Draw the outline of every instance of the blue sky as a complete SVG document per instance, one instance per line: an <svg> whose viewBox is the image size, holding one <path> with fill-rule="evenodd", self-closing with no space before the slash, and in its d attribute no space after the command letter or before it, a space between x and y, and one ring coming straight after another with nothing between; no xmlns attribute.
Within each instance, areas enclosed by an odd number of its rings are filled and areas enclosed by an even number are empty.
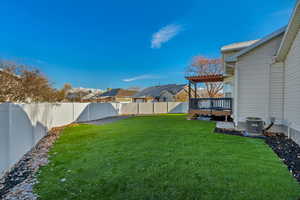
<svg viewBox="0 0 300 200"><path fill-rule="evenodd" d="M140 86L145 87L150 85L174 83L185 83L183 72L193 56L202 55L209 57L220 57L220 46L230 43L260 38L287 24L290 15L296 0L253 0L249 1L233 0L229 1L219 0L211 1L205 0L153 0L149 1L143 0L43 0L1 0L0 5L1 9L0 16L1 29L0 34L0 58L12 60L37 67L53 82L55 87L60 87L65 83L70 83L75 87L99 88Z"/></svg>

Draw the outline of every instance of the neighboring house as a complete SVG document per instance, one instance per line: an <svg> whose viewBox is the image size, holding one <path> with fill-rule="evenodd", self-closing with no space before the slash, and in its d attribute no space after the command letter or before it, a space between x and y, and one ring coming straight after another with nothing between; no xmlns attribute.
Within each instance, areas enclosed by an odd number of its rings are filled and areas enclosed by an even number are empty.
<svg viewBox="0 0 300 200"><path fill-rule="evenodd" d="M259 117L269 123L271 117L276 117L276 124L288 126L294 131L300 132L300 35L299 31L300 27L300 1L298 1L295 8L291 19L288 26L281 29L259 40L241 43L240 48L236 53L236 44L226 46L221 49L223 56L226 75L225 80L225 84L232 86L232 95L234 102L234 112L233 116L234 120L237 125L244 122L247 117Z"/></svg>
<svg viewBox="0 0 300 200"><path fill-rule="evenodd" d="M103 93L103 91L99 89L89 88L85 88L79 87L81 88L73 88L67 92L67 100L71 101L86 102L91 102L95 101L94 97Z"/></svg>
<svg viewBox="0 0 300 200"><path fill-rule="evenodd" d="M133 101L133 100L132 96L136 94L137 92L138 91L131 90L127 90L119 88L117 89L111 89L108 91L96 96L97 102L113 102L128 103Z"/></svg>
<svg viewBox="0 0 300 200"><path fill-rule="evenodd" d="M90 93L81 98L82 100L82 102L97 102L97 96L103 93L104 92L96 92L98 93L91 92L93 93Z"/></svg>
<svg viewBox="0 0 300 200"><path fill-rule="evenodd" d="M168 84L170 85L163 85L150 87L143 90L134 95L133 94L133 98L134 102L173 102L177 101L184 102L188 101L188 86L184 84L185 85Z"/></svg>

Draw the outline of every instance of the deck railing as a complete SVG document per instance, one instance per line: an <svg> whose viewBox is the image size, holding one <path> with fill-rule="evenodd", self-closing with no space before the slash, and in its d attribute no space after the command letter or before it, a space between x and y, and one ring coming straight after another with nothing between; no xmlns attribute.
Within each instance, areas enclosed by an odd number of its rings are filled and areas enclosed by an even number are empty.
<svg viewBox="0 0 300 200"><path fill-rule="evenodd" d="M225 111L232 111L233 102L232 98L192 98L191 100L190 98L189 109L192 110L208 110Z"/></svg>

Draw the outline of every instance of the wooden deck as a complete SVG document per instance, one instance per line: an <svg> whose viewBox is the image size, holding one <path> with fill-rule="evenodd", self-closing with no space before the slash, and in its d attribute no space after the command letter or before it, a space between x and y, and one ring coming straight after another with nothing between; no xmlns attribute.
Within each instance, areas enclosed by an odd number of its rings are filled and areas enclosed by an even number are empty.
<svg viewBox="0 0 300 200"><path fill-rule="evenodd" d="M197 110L191 109L190 111L189 109L189 114L193 115L197 114L199 115L214 116L230 116L232 113L232 111L226 110L221 111L219 110L199 110L201 109Z"/></svg>
<svg viewBox="0 0 300 200"><path fill-rule="evenodd" d="M198 116L224 116L227 120L232 114L232 98L191 98L189 104L189 110L190 118L194 118Z"/></svg>

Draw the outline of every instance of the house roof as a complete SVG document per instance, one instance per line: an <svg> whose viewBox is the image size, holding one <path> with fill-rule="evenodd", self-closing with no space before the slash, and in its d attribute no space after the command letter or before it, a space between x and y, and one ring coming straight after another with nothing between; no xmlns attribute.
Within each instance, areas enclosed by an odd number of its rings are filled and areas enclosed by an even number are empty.
<svg viewBox="0 0 300 200"><path fill-rule="evenodd" d="M138 92L136 91L130 90L126 90L119 88L115 89L112 89L97 96L97 97L101 98L106 97L130 97Z"/></svg>
<svg viewBox="0 0 300 200"><path fill-rule="evenodd" d="M98 93L99 94L95 93L90 93L86 95L81 99L85 100L89 100L96 99L96 97L100 94Z"/></svg>
<svg viewBox="0 0 300 200"><path fill-rule="evenodd" d="M143 98L150 97L155 98L160 96L162 92L168 92L172 94L172 95L176 95L178 93L182 90L183 90L186 85L185 84L183 85L169 84L171 85L165 85L149 87L145 89L140 92L139 92L134 95L133 94L133 98Z"/></svg>
<svg viewBox="0 0 300 200"><path fill-rule="evenodd" d="M235 43L230 44L222 47L221 50L222 53L230 51L236 51L241 50L250 46L255 43L259 41L260 40L250 40L252 41L247 41Z"/></svg>
<svg viewBox="0 0 300 200"><path fill-rule="evenodd" d="M287 55L300 28L300 0L298 0L294 9L292 16L290 20L286 31L282 42L277 53L276 57L276 61L283 61Z"/></svg>
<svg viewBox="0 0 300 200"><path fill-rule="evenodd" d="M268 35L262 39L255 43L254 43L248 47L240 51L234 55L230 57L229 57L224 61L229 62L236 62L239 57L244 55L256 48L268 42L278 36L285 33L286 27L286 26Z"/></svg>

